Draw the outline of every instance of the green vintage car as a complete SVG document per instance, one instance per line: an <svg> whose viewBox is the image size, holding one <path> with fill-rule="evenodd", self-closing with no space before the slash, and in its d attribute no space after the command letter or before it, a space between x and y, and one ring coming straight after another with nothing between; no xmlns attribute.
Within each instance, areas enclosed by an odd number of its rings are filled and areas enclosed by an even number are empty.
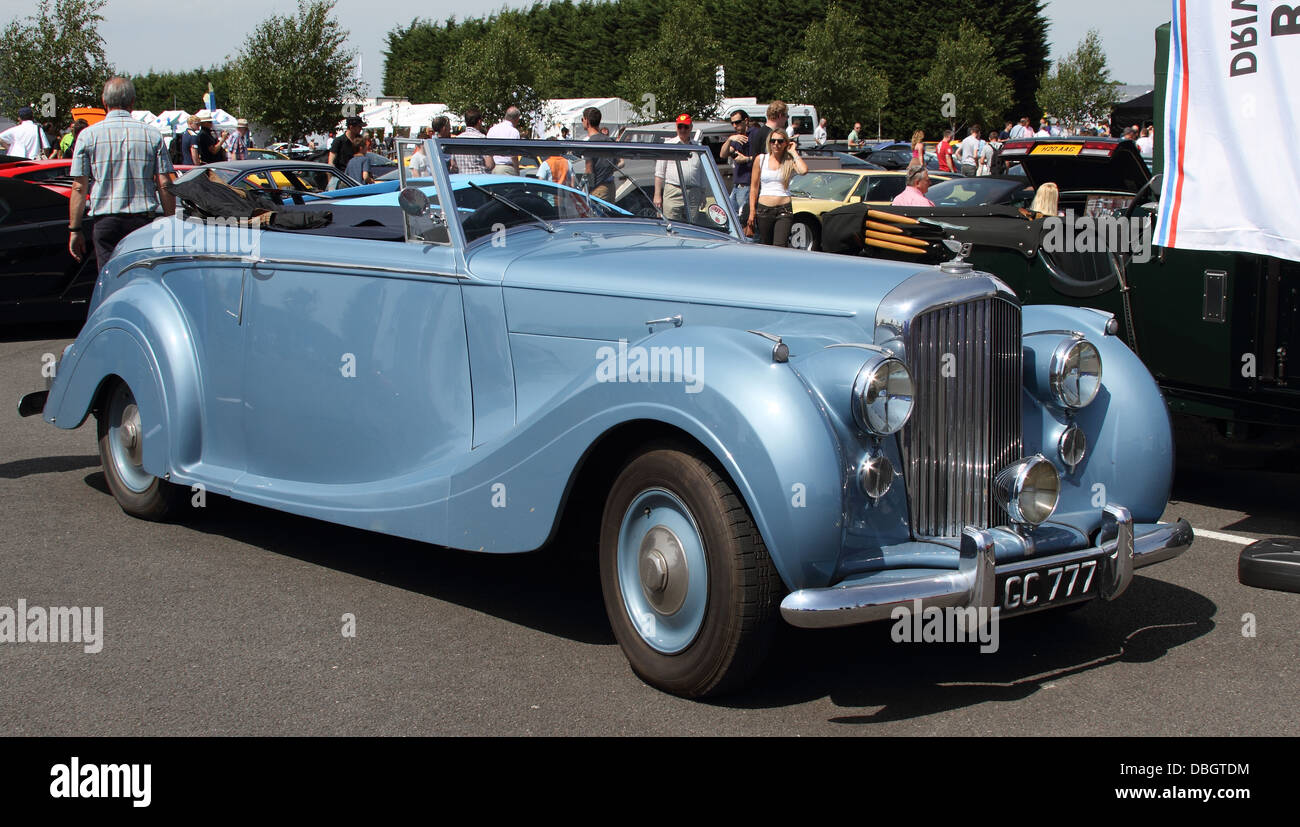
<svg viewBox="0 0 1300 827"><path fill-rule="evenodd" d="M1178 430L1180 463L1295 469L1300 455L1300 386L1294 362L1300 343L1300 263L1256 254L1163 248L1152 243L1164 161L1159 122L1154 162L1149 169L1133 142L1106 138L1045 138L1005 142L995 164L1021 173L1035 189L1050 181L1060 189L1055 214L1046 216L1011 206L878 208L874 217L855 205L825 215L824 250L932 263L962 255L978 269L994 273L1012 287L1025 304L1072 304L1113 314L1119 335L1138 353L1161 386ZM1163 113L1169 27L1158 28L1154 109L1158 121Z"/></svg>

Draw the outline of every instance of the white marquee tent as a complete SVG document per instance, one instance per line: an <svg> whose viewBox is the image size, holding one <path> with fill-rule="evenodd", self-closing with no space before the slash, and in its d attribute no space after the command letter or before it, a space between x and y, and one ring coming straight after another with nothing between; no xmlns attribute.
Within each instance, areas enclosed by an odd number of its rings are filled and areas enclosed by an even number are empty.
<svg viewBox="0 0 1300 827"><path fill-rule="evenodd" d="M586 138L582 125L582 112L589 107L600 109L602 117L601 128L608 127L612 136L616 135L620 129L633 121L638 115L636 108L626 100L615 97L590 99L552 99L545 102L543 113L544 137L559 137L562 126L570 128L570 137L576 139Z"/></svg>
<svg viewBox="0 0 1300 827"><path fill-rule="evenodd" d="M463 120L459 115L452 113L446 105L440 103L412 104L407 100L381 102L360 110L360 116L365 123L365 128L371 130L383 130L385 135L393 135L399 130L405 130L409 136L415 136L422 127L429 127L434 117L445 115L450 118L453 130L463 127Z"/></svg>

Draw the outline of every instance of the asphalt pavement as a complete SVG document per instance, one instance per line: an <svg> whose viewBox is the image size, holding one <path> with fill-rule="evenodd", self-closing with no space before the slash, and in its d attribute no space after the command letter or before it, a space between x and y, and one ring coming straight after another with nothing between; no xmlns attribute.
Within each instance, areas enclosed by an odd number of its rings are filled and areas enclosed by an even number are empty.
<svg viewBox="0 0 1300 827"><path fill-rule="evenodd" d="M108 492L97 456L93 419L72 432L16 415L19 394L42 387L42 355L61 352L76 328L0 330L0 606L102 606L104 633L99 653L71 643L0 643L0 735L1300 735L1294 688L1300 684L1300 595L1245 588L1236 579L1237 554L1253 539L1300 536L1300 474L1181 472L1165 520L1186 517L1202 534L1184 556L1140 571L1128 592L1114 603L1005 620L997 653L981 654L974 644L897 644L890 639L890 623L827 631L785 629L762 676L743 694L708 703L677 699L645 686L628 668L607 624L595 571L557 555L491 556L457 552L276 512L215 496L174 524L146 523L124 515ZM355 618L355 636L345 636L346 615Z"/></svg>

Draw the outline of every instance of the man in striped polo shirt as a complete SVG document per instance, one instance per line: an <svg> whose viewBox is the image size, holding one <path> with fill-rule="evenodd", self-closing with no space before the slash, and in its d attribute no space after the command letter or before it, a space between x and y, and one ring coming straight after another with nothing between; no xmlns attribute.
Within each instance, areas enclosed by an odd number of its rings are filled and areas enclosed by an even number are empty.
<svg viewBox="0 0 1300 827"><path fill-rule="evenodd" d="M103 120L83 130L74 145L70 173L74 179L70 198L69 251L79 261L85 256L86 246L83 224L86 206L86 191L90 191L90 215L93 219L93 243L98 267L102 269L119 241L133 231L150 223L159 214L174 214L175 200L169 189L175 173L159 130L131 118L131 111L135 103L135 91L130 79L115 76L105 83L102 98L107 114Z"/></svg>

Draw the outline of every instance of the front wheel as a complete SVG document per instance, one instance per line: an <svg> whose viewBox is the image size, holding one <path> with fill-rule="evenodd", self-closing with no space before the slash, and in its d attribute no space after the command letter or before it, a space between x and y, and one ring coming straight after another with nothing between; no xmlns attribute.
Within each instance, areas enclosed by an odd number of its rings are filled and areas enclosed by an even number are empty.
<svg viewBox="0 0 1300 827"><path fill-rule="evenodd" d="M145 437L138 408L130 388L124 382L118 382L108 391L105 403L97 418L98 447L107 485L124 512L136 517L149 520L163 520L173 513L184 499L184 490L149 473L143 466L143 443Z"/></svg>
<svg viewBox="0 0 1300 827"><path fill-rule="evenodd" d="M606 500L600 537L600 570L605 606L615 635L633 670L649 684L686 698L719 695L742 686L757 670L767 653L777 621L781 582L749 511L727 481L697 454L668 447L646 451L628 463L615 481Z"/></svg>

